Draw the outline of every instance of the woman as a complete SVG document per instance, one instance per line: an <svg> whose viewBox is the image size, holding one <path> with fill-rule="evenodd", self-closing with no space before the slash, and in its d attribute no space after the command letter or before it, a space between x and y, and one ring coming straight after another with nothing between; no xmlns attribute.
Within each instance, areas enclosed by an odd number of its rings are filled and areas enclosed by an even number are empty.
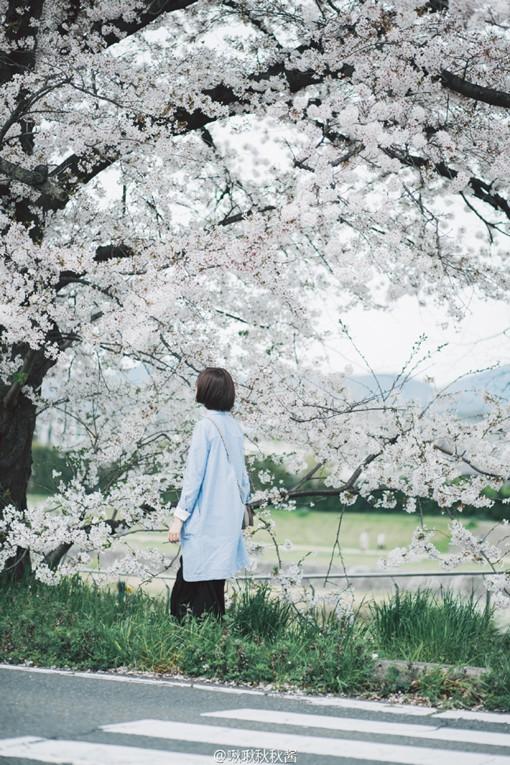
<svg viewBox="0 0 510 765"><path fill-rule="evenodd" d="M196 617L207 611L222 616L225 612L224 581L249 563L242 530L245 505L250 499L250 484L244 457L243 432L231 413L235 398L235 387L231 375L224 368L208 367L199 374L196 385L196 401L206 408L195 425L187 458L180 499L173 513L174 518L169 528L169 542L181 541L180 565L171 595L171 614L180 620L189 608Z"/></svg>

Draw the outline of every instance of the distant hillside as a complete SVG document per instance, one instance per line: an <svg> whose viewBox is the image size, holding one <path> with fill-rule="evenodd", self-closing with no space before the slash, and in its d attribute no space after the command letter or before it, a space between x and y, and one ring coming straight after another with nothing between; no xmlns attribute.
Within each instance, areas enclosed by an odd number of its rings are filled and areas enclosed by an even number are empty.
<svg viewBox="0 0 510 765"><path fill-rule="evenodd" d="M348 378L347 384L349 389L356 398L362 398L371 395L380 395L379 386L384 393L389 392L394 384L400 389L401 381L397 380L398 375L390 373L377 374L377 382L372 375L356 375ZM417 380L409 380L402 388L402 395L406 401L414 400L424 404L428 403L432 398L434 394L433 388L427 383Z"/></svg>
<svg viewBox="0 0 510 765"><path fill-rule="evenodd" d="M510 402L510 365L505 365L496 369L484 371L467 376L447 387L448 401L445 406L452 407L459 417L475 417L484 414L487 410L487 405L484 399L484 394L490 394L506 402ZM355 396L361 398L368 395L376 395L380 392L377 382L384 392L389 391L394 384L400 387L396 374L385 373L377 375L377 381L370 375L354 376L348 379L348 387ZM402 395L406 401L414 400L423 405L427 404L436 393L435 389L427 383L417 380L410 380L402 386ZM441 391L446 386L440 386Z"/></svg>
<svg viewBox="0 0 510 765"><path fill-rule="evenodd" d="M502 399L506 402L510 402L510 364L495 369L481 372L467 376L449 386L447 390L449 395L448 400L443 406L452 407L456 414L462 417L478 417L488 409L483 397L484 393L492 394ZM401 384L396 373L379 373L376 381L372 375L354 375L346 379L347 386L356 399L362 399L368 396L380 394L378 383L383 392L389 392L394 384L400 388ZM437 393L436 389L428 383L414 379L406 382L402 388L402 395L406 401L416 400L421 405L426 405ZM133 384L143 384L148 378L147 372L140 364L125 373L127 377ZM440 385L441 390L445 387Z"/></svg>
<svg viewBox="0 0 510 765"><path fill-rule="evenodd" d="M455 392L458 403L457 412L460 416L469 417L482 414L488 410L483 398L484 393L492 394L505 402L510 402L510 364L495 369L481 372L467 377L453 384L448 390Z"/></svg>

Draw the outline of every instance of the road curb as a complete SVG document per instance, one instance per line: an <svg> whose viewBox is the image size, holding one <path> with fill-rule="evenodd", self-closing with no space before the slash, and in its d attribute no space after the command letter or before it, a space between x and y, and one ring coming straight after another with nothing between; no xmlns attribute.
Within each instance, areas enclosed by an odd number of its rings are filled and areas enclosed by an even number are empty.
<svg viewBox="0 0 510 765"><path fill-rule="evenodd" d="M382 680L386 678L388 673L394 670L409 680L415 679L424 674L431 671L438 670L448 673L456 677L462 677L479 678L489 671L487 668L471 666L465 666L451 665L432 662L418 662L405 660L389 659L380 659L376 661L375 666L377 677Z"/></svg>

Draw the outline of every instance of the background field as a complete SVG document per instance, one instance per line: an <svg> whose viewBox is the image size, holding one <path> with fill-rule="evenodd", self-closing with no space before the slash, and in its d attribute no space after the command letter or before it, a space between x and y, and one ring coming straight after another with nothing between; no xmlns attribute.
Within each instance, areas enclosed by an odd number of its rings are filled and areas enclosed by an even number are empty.
<svg viewBox="0 0 510 765"><path fill-rule="evenodd" d="M419 516L381 510L373 513L345 512L342 521L340 539L345 564L350 572L381 571L379 561L385 558L392 548L408 546L414 530L419 523ZM272 510L272 517L275 523L273 533L279 543L282 562L295 563L306 555L304 566L305 571L325 571L329 563L339 521L339 514L296 507L294 511ZM168 543L166 530L151 532L134 527L128 534L117 539L109 550L101 553L102 562L124 554L131 548L153 548L169 554L176 553L179 545ZM253 539L264 548L259 556L261 572L269 571L270 567L278 561L271 535L265 530L260 528L253 533ZM441 553L447 553L449 548L448 518L440 515L423 516L426 527L435 529L434 541ZM402 571L440 571L440 566L436 561L422 560L404 565ZM493 525L489 521L466 517L465 524L467 528L477 534L489 532ZM368 537L368 549L362 549L360 537L364 532ZM384 534L384 549L376 548L379 534ZM335 569L341 570L341 562L337 551L334 560ZM30 502L40 502L42 498L32 495ZM283 546L287 540L293 545L287 550ZM471 571L477 567L469 563L468 567Z"/></svg>

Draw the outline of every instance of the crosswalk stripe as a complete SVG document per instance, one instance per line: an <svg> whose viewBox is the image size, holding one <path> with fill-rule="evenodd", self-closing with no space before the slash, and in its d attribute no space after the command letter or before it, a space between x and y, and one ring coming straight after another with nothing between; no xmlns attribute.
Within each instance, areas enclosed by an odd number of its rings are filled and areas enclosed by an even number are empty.
<svg viewBox="0 0 510 765"><path fill-rule="evenodd" d="M393 704L382 702L357 700L353 699L336 697L322 697L298 696L294 699L313 705L333 707L386 713L393 714L417 716L429 716L433 714L437 711L434 707L414 705L397 704Z"/></svg>
<svg viewBox="0 0 510 765"><path fill-rule="evenodd" d="M510 757L447 749L418 747L352 740L340 738L330 738L270 732L261 730L244 729L177 722L171 722L155 719L141 719L123 723L99 726L106 732L194 742L217 744L234 747L276 750L286 750L310 754L334 756L341 759L346 758L386 762L401 765L436 765L445 761L450 765L510 765Z"/></svg>
<svg viewBox="0 0 510 765"><path fill-rule="evenodd" d="M261 709L242 708L229 710L201 713L206 717L214 717L274 724L318 728L358 733L363 733L427 739L438 741L444 741L506 747L510 747L510 734L493 732L426 725L396 723L362 719L284 712Z"/></svg>
<svg viewBox="0 0 510 765"><path fill-rule="evenodd" d="M503 724L510 725L510 714L484 712L464 710L450 710L436 714L435 714L433 719L451 719L455 720L459 719L463 719L471 721L477 721L489 723Z"/></svg>
<svg viewBox="0 0 510 765"><path fill-rule="evenodd" d="M8 757L10 762L13 758L25 758L40 762L51 763L64 763L68 765L141 765L207 765L212 765L215 761L213 756L198 755L127 746L123 746L67 740L50 740L36 737L27 736L15 738L0 740L0 757Z"/></svg>

